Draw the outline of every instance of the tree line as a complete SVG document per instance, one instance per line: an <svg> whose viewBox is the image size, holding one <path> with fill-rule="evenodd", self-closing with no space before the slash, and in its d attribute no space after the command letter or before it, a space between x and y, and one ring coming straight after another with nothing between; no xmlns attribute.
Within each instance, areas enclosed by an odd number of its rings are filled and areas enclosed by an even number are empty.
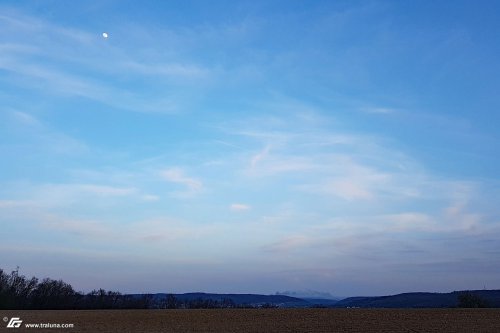
<svg viewBox="0 0 500 333"><path fill-rule="evenodd" d="M250 305L238 305L231 299L214 300L210 299L201 299L181 300L170 294L156 299L152 294L134 295L124 295L118 292L101 289L85 293L75 291L71 285L61 280L55 280L48 278L40 280L35 277L29 278L19 274L18 268L9 274L0 269L0 309L85 309L193 309L254 307ZM271 304L264 304L260 307L275 307Z"/></svg>
<svg viewBox="0 0 500 333"><path fill-rule="evenodd" d="M9 275L0 268L0 309L132 309L147 308L151 307L152 295L144 295L140 297L134 297L127 295L123 295L118 292L101 289L85 293L75 291L71 285L61 280L55 280L48 278L40 280L35 277L29 278L19 274L19 269L14 270Z"/></svg>
<svg viewBox="0 0 500 333"><path fill-rule="evenodd" d="M19 268L9 274L0 269L0 309L111 309L191 309L232 308L251 308L256 306L249 304L237 304L231 299L216 300L212 299L180 299L171 294L161 297L155 297L151 294L131 295L124 295L115 291L107 291L103 289L94 290L88 293L76 292L71 285L61 280L55 280L48 278L40 280L35 277L28 278L19 274ZM471 292L462 292L457 295L457 307L476 308L491 307L490 302ZM276 307L275 305L268 303L259 305L259 307L266 308Z"/></svg>
<svg viewBox="0 0 500 333"><path fill-rule="evenodd" d="M481 297L480 296L468 291L463 292L459 293L458 298L458 307L463 308L487 308L492 307L491 303L487 300Z"/></svg>

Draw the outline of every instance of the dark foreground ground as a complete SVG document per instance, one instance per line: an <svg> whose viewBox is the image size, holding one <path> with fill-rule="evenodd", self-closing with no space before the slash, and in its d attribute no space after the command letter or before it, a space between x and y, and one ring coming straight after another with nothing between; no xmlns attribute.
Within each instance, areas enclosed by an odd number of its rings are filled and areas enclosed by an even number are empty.
<svg viewBox="0 0 500 333"><path fill-rule="evenodd" d="M500 332L500 309L418 309L414 310L404 309L261 309L216 309L214 310L99 310L77 311L70 310L62 311L28 311L0 310L0 332L168 332L260 332L378 332ZM74 324L74 328L54 328L50 329L26 328L25 324ZM20 328L5 328L12 317L18 317L23 321Z"/></svg>

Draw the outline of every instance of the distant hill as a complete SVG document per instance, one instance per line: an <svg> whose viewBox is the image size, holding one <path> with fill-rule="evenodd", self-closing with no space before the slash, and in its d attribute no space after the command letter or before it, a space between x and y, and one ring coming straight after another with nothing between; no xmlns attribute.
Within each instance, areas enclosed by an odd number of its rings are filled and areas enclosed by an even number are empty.
<svg viewBox="0 0 500 333"><path fill-rule="evenodd" d="M293 307L308 306L309 304L302 299L283 295L270 295L248 294L219 294L197 293L186 293L184 294L175 294L174 296L180 300L209 299L220 301L224 299L229 299L239 305L254 305L252 306L266 304L280 305L284 307Z"/></svg>
<svg viewBox="0 0 500 333"><path fill-rule="evenodd" d="M281 307L310 307L314 305L303 299L282 295L271 295L249 294L224 294L204 293L199 292L195 293L171 294L162 293L153 294L153 299L157 301L165 298L172 294L178 301L211 300L221 302L225 300L231 300L237 305L242 306L246 305L256 307L268 304ZM138 297L143 295L132 295Z"/></svg>
<svg viewBox="0 0 500 333"><path fill-rule="evenodd" d="M283 295L297 298L301 299L305 301L310 304L307 306L314 307L331 307L337 303L337 302L343 298L333 296L330 293L311 290L305 290L301 291L291 291L277 292L276 295Z"/></svg>
<svg viewBox="0 0 500 333"><path fill-rule="evenodd" d="M163 300L166 300L169 295L173 295L175 299L181 302L200 301L215 301L221 303L228 300L232 301L235 306L248 306L252 307L273 306L284 308L306 308L317 307L340 308L354 307L365 308L448 308L457 307L458 303L458 296L466 291L455 291L450 293L435 293L421 292L405 293L387 296L365 297L351 297L340 300L317 298L305 298L293 297L285 295L236 294L194 293L173 294L161 293L151 295L153 301L159 303ZM487 301L491 307L500 307L500 290L474 290L469 292ZM143 294L128 295L139 299L144 296Z"/></svg>
<svg viewBox="0 0 500 333"><path fill-rule="evenodd" d="M334 306L335 307L385 308L445 308L456 307L458 304L458 295L465 291L456 291L449 293L430 293L420 292L396 294L398 295L371 297L350 297L337 302ZM492 307L500 307L500 290L474 290L469 292L482 298L488 301Z"/></svg>
<svg viewBox="0 0 500 333"><path fill-rule="evenodd" d="M337 304L339 300L334 299L316 298L301 298L310 304L310 306L317 307L317 306L326 307L333 307Z"/></svg>
<svg viewBox="0 0 500 333"><path fill-rule="evenodd" d="M312 290L302 290L300 291L289 291L277 292L276 295L283 295L304 299L320 299L335 300L339 300L343 298L334 296L327 292L324 292Z"/></svg>

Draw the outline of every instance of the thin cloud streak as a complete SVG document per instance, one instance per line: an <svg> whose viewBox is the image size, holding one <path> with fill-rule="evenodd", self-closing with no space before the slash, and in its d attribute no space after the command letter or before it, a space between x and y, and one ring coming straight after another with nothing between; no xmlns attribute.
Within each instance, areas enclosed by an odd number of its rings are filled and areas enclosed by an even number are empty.
<svg viewBox="0 0 500 333"><path fill-rule="evenodd" d="M104 45L97 34L61 27L31 16L22 16L22 19L15 18L20 13L12 13L2 16L4 34L8 40L12 36L16 36L15 44L6 42L2 47L4 52L0 58L0 68L11 74L11 82L23 87L64 96L84 97L119 109L136 112L147 112L172 114L179 112L179 105L189 101L176 89L169 88L175 93L163 94L161 98L155 94L139 91L125 84L119 86L111 78L125 71L139 80L151 75L164 78L176 87L179 83L179 79L188 81L189 85L198 84L215 75L213 71L199 64L170 60L160 61L158 65L151 65L151 61L142 59L137 50L120 49L118 45ZM32 40L33 31L48 38ZM76 65L86 68L85 74L75 70ZM108 76L106 80L102 80L102 73ZM58 66L48 65L55 62ZM38 83L43 80L43 87ZM161 54L159 48L156 53Z"/></svg>
<svg viewBox="0 0 500 333"><path fill-rule="evenodd" d="M199 180L185 175L185 171L180 168L169 168L159 172L162 179L168 182L179 184L185 187L186 191L178 193L180 194L189 196L199 193L203 190L203 183Z"/></svg>
<svg viewBox="0 0 500 333"><path fill-rule="evenodd" d="M234 203L230 205L230 209L231 211L240 212L247 211L251 209L252 208L248 205L239 203Z"/></svg>

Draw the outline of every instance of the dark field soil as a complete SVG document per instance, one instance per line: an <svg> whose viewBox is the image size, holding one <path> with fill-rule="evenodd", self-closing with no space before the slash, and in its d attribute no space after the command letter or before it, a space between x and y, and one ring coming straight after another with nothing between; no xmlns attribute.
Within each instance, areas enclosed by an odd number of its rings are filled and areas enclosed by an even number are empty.
<svg viewBox="0 0 500 333"><path fill-rule="evenodd" d="M41 311L0 311L0 332L150 332L254 332L258 333L275 332L444 332L500 332L500 309L418 309L414 310L404 309L254 309L217 309L213 310L137 310ZM27 323L72 323L75 327L71 329L46 329L34 328L28 329L23 326ZM23 322L20 329L6 328L5 318L20 317Z"/></svg>

